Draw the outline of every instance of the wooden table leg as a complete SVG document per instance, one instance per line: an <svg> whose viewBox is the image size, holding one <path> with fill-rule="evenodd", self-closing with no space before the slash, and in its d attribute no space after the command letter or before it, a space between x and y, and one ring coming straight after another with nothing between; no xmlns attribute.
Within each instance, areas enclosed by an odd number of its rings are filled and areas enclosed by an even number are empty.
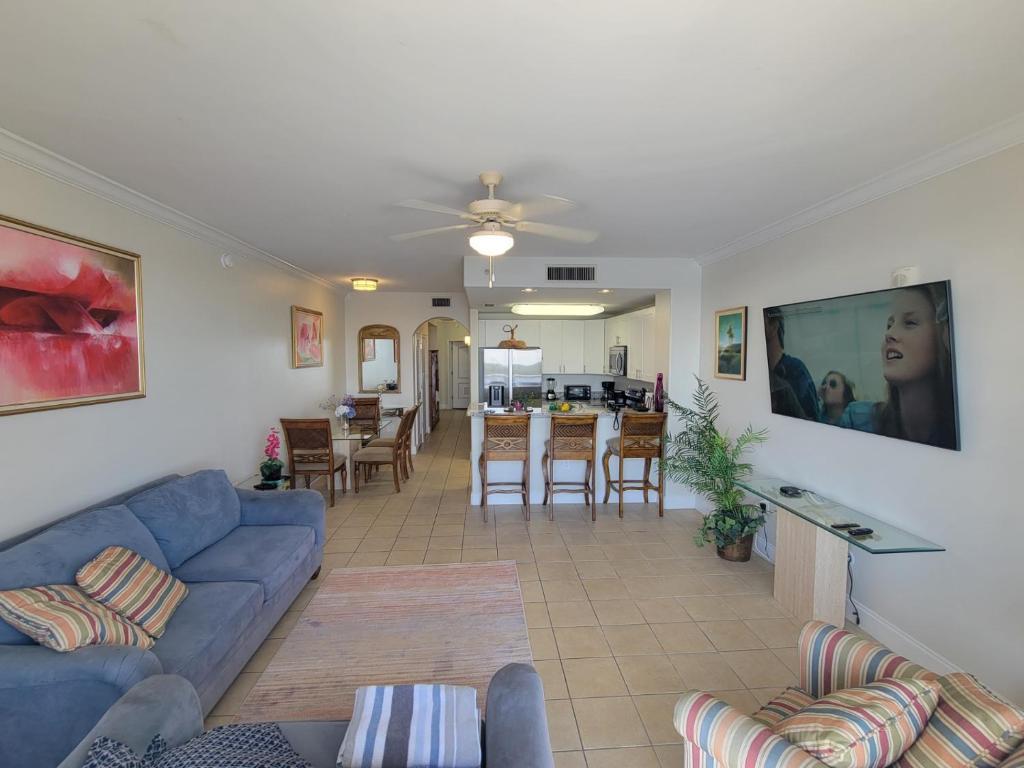
<svg viewBox="0 0 1024 768"><path fill-rule="evenodd" d="M845 622L848 545L846 541L796 516L784 509L776 507L777 518L775 559L774 598L799 621L814 619L824 621L842 628Z"/></svg>

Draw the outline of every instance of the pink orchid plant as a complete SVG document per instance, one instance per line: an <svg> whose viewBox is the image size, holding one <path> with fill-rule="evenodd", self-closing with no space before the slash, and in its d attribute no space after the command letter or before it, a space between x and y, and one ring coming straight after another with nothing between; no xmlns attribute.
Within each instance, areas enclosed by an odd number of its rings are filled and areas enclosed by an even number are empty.
<svg viewBox="0 0 1024 768"><path fill-rule="evenodd" d="M283 463L280 459L280 451L281 441L277 428L271 428L266 439L266 445L264 451L266 458L260 466L261 474L266 478L276 474L279 478Z"/></svg>

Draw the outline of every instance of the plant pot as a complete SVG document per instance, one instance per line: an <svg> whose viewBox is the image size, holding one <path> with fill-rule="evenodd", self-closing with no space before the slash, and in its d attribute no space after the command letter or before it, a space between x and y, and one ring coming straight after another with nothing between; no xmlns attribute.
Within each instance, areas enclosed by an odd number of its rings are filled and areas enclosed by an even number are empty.
<svg viewBox="0 0 1024 768"><path fill-rule="evenodd" d="M735 562L745 562L749 561L751 557L753 538L753 534L750 534L727 546L717 548L717 552L719 557L725 560Z"/></svg>
<svg viewBox="0 0 1024 768"><path fill-rule="evenodd" d="M271 468L261 466L260 470L262 479L266 482L271 482L280 481L282 476L282 466Z"/></svg>

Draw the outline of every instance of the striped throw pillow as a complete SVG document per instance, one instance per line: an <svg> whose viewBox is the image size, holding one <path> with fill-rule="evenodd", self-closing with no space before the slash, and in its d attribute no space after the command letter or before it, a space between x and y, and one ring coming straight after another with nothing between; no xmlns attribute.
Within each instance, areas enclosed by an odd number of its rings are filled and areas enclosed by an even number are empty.
<svg viewBox="0 0 1024 768"><path fill-rule="evenodd" d="M110 546L76 572L76 582L86 594L137 625L156 638L162 637L170 617L189 593L185 584L170 574L160 569L134 551L120 546Z"/></svg>
<svg viewBox="0 0 1024 768"><path fill-rule="evenodd" d="M816 702L813 698L799 688L789 687L752 715L753 718L770 727L787 717L800 711Z"/></svg>
<svg viewBox="0 0 1024 768"><path fill-rule="evenodd" d="M974 768L993 768L1001 764L1024 740L1024 711L1002 700L983 686L971 675L964 673L954 673L938 678L941 687L939 704L921 736L899 761L897 768L944 768L948 766L960 766Z"/></svg>
<svg viewBox="0 0 1024 768"><path fill-rule="evenodd" d="M87 645L127 645L150 649L154 642L145 632L104 606L92 600L74 585L52 585L0 591L0 618L41 645L64 653Z"/></svg>
<svg viewBox="0 0 1024 768"><path fill-rule="evenodd" d="M871 683L863 687L836 691L776 723L771 730L833 768L884 768L897 760L914 742L925 727L938 702L939 684L934 681L889 678Z"/></svg>
<svg viewBox="0 0 1024 768"><path fill-rule="evenodd" d="M411 766L426 768L479 768L482 759L480 739L480 719L475 688L470 687L441 685L398 685L394 686L370 686L357 689L353 714L338 755L337 764L340 768L405 768Z"/></svg>

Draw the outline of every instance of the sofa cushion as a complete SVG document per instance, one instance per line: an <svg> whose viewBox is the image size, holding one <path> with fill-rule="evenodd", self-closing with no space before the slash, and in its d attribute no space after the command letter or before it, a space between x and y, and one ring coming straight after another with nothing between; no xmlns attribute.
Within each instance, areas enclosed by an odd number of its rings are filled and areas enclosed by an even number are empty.
<svg viewBox="0 0 1024 768"><path fill-rule="evenodd" d="M772 726L772 731L832 768L885 768L897 760L913 743L924 729L938 702L939 684L935 681L888 678L864 686L835 691L798 712L784 718Z"/></svg>
<svg viewBox="0 0 1024 768"><path fill-rule="evenodd" d="M258 582L263 588L264 601L272 598L314 548L315 536L313 529L306 526L275 525L271 526L239 526L222 539L190 559L173 572L176 577L188 583L232 580Z"/></svg>
<svg viewBox="0 0 1024 768"><path fill-rule="evenodd" d="M163 635L151 650L159 659L165 673L181 675L194 684L202 682L218 667L250 627L263 602L262 590L259 585L251 582L236 581L189 584L189 596L182 602Z"/></svg>
<svg viewBox="0 0 1024 768"><path fill-rule="evenodd" d="M75 585L51 585L0 591L0 617L40 644L55 651L67 652L89 645L129 645L149 650L153 644L152 639L141 629L108 608L90 598Z"/></svg>
<svg viewBox="0 0 1024 768"><path fill-rule="evenodd" d="M154 535L172 569L223 537L240 524L240 503L236 492L223 470L203 470L145 491L127 500L126 504Z"/></svg>
<svg viewBox="0 0 1024 768"><path fill-rule="evenodd" d="M140 627L153 637L158 638L163 634L167 623L180 603L185 599L188 591L184 584L169 573L157 567L132 550L117 545L107 548L76 573L76 580L80 588L91 597Z"/></svg>
<svg viewBox="0 0 1024 768"><path fill-rule="evenodd" d="M52 584L75 584L75 574L80 567L110 545L121 545L137 552L161 569L170 569L165 556L149 529L123 504L86 512L64 520L0 553L0 590ZM31 644L33 640L4 623L0 622L0 644Z"/></svg>
<svg viewBox="0 0 1024 768"><path fill-rule="evenodd" d="M982 685L971 675L964 673L953 673L938 678L941 688L938 706L920 737L896 764L897 768L943 768L950 765L978 768L993 768L1001 764L1024 739L1024 711L1002 700Z"/></svg>

